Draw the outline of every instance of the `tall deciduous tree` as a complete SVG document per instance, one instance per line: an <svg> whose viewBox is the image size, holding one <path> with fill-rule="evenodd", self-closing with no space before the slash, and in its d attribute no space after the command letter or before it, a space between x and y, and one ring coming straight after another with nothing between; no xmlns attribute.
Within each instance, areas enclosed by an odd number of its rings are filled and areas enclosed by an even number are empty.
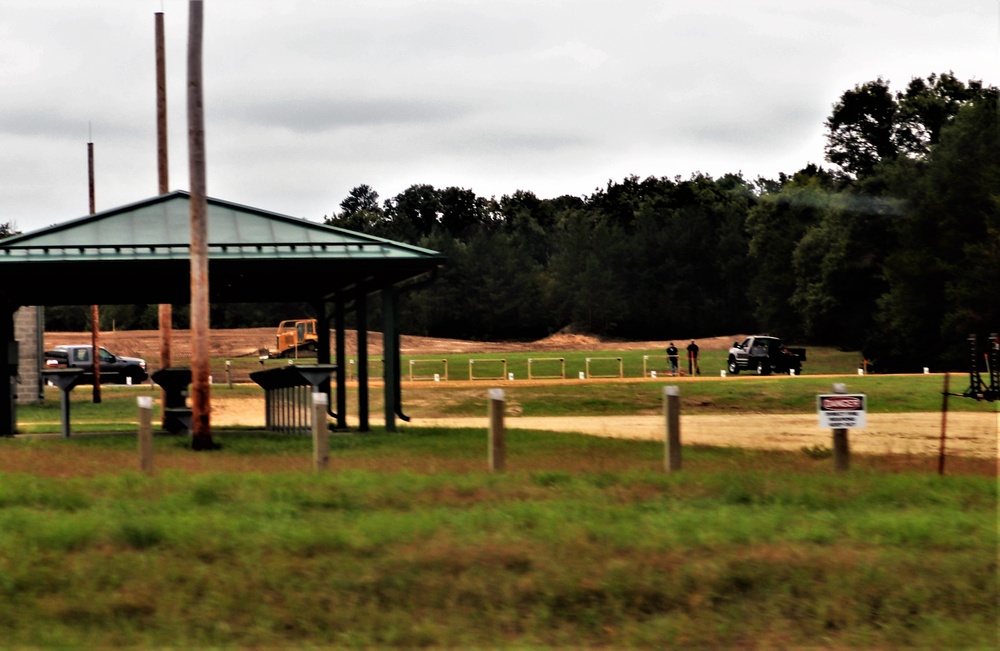
<svg viewBox="0 0 1000 651"><path fill-rule="evenodd" d="M843 94L826 121L827 133L826 157L828 161L838 166L852 178L863 179L874 175L879 165L892 162L900 157L923 158L939 140L942 129L953 120L961 106L975 99L988 96L992 91L978 81L960 82L952 73L932 74L926 79L912 78L905 91L894 94L890 91L889 81L881 78L858 85Z"/></svg>
<svg viewBox="0 0 1000 651"><path fill-rule="evenodd" d="M362 184L351 189L348 196L340 203L340 211L331 218L327 219L324 223L368 234L378 234L383 227L385 216L383 209L379 204L379 195L370 185Z"/></svg>
<svg viewBox="0 0 1000 651"><path fill-rule="evenodd" d="M884 360L891 367L909 369L932 365L965 363L964 344L967 333L987 334L1000 328L1000 212L1000 135L996 89L986 89L982 96L961 107L953 124L943 127L940 142L931 152L924 173L907 187L908 211L897 223L900 245L887 259L883 273L890 287L880 301L879 330L870 347L870 354Z"/></svg>
<svg viewBox="0 0 1000 651"><path fill-rule="evenodd" d="M827 132L826 141L826 159L852 176L870 176L881 161L894 159L898 152L893 136L895 128L897 105L889 90L889 83L880 78L857 86L842 95L839 102L833 105L833 112L826 121Z"/></svg>
<svg viewBox="0 0 1000 651"><path fill-rule="evenodd" d="M748 252L751 280L748 284L753 312L761 331L779 333L782 337L793 340L800 339L806 334L801 313L793 307L791 300L796 288L796 277L791 264L795 250L808 230L820 222L823 213L831 208L831 194L835 185L831 174L815 166L808 166L762 195L746 217L746 226L749 237Z"/></svg>

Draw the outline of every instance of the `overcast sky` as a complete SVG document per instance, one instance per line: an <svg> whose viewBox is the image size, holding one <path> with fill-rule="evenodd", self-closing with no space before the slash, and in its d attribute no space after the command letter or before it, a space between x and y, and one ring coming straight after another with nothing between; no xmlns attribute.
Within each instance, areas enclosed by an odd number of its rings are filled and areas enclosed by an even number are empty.
<svg viewBox="0 0 1000 651"><path fill-rule="evenodd" d="M289 0L205 0L204 62L208 194L213 197L318 221L334 212L352 187L368 183L386 200L413 184L463 187L488 198L527 189L544 198L568 194L582 196L629 175L667 177L742 172L749 180L795 172L809 163L823 163L824 120L843 91L882 75L898 91L913 77L951 70L960 78L1000 85L1000 0ZM188 0L0 0L0 218L25 232L88 214L86 142L95 142L97 210L104 210L156 195L154 13L163 10L166 21L171 189L188 189L186 91Z"/></svg>

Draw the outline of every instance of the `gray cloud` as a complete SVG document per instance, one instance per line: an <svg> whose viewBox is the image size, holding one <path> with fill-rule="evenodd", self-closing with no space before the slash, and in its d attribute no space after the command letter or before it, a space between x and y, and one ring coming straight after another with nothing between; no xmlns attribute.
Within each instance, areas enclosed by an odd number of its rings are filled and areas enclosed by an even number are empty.
<svg viewBox="0 0 1000 651"><path fill-rule="evenodd" d="M369 183L385 198L415 183L464 186L489 197L523 189L545 196L586 193L629 174L686 177L698 170L715 175L739 171L751 178L792 172L823 159L823 120L841 92L882 74L899 89L911 78L945 70L996 84L997 6L984 0L813 0L718 0L707 4L643 0L614 4L596 0L375 0L345 3L315 0L215 0L206 3L205 66L209 193L223 198L314 219L330 212L354 185ZM90 121L97 149L98 206L108 208L152 195L156 189L153 63L153 13L161 9L161 0L46 1L0 0L0 222L14 219L25 229L81 215L86 207L85 142ZM187 0L162 0L166 21L172 188L187 188L185 102Z"/></svg>

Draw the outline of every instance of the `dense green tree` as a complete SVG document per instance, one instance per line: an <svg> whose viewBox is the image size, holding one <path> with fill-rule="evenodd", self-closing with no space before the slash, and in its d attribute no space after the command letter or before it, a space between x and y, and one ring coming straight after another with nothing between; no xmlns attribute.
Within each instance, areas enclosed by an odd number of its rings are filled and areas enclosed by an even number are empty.
<svg viewBox="0 0 1000 651"><path fill-rule="evenodd" d="M898 212L899 203L891 201L873 201L864 196L848 193L831 196L830 206L819 214L819 221L807 228L792 257L795 289L789 302L800 316L806 338L857 350L863 345L874 322L877 300L885 288L881 275L885 256L893 247L891 224Z"/></svg>
<svg viewBox="0 0 1000 651"><path fill-rule="evenodd" d="M901 152L910 156L921 157L926 156L932 147L938 144L943 129L954 120L961 106L975 99L988 96L991 90L975 79L965 84L950 73L932 74L926 79L917 77L912 79L904 92L897 93L896 98L899 107L895 137Z"/></svg>
<svg viewBox="0 0 1000 651"><path fill-rule="evenodd" d="M440 207L439 224L447 233L461 240L467 240L479 234L485 229L491 228L498 222L497 209L495 202L477 196L473 191L455 187L448 187L438 193L438 202Z"/></svg>
<svg viewBox="0 0 1000 651"><path fill-rule="evenodd" d="M349 194L340 204L340 211L331 218L325 220L325 223L355 231L370 234L378 234L384 226L385 214L379 203L379 196L377 192L365 183L352 189Z"/></svg>
<svg viewBox="0 0 1000 651"><path fill-rule="evenodd" d="M850 175L857 177L870 176L880 162L895 159L899 152L894 137L898 107L887 82L880 77L874 81L858 85L854 89L846 91L834 106L832 113L826 122L827 132L826 158Z"/></svg>
<svg viewBox="0 0 1000 651"><path fill-rule="evenodd" d="M796 276L792 268L793 254L808 230L820 222L822 214L830 209L835 183L832 174L811 164L791 177L784 177L760 196L759 200L747 213L746 226L749 237L748 248L748 264L751 271L748 293L758 326L764 332L780 333L785 339L800 340L807 334L801 313L793 307L792 298L796 288Z"/></svg>
<svg viewBox="0 0 1000 651"><path fill-rule="evenodd" d="M931 74L927 79L913 77L904 92L892 94L887 80L881 78L858 85L843 94L826 121L827 132L826 158L853 178L862 179L874 176L880 165L891 163L901 157L923 158L939 140L942 129L953 120L960 107L974 99L989 96L993 91L975 79L964 84L951 73Z"/></svg>
<svg viewBox="0 0 1000 651"><path fill-rule="evenodd" d="M430 185L420 184L411 186L391 199L385 201L384 208L386 222L385 237L412 244L429 235L434 227L439 224L442 209L440 192Z"/></svg>
<svg viewBox="0 0 1000 651"><path fill-rule="evenodd" d="M868 353L889 368L910 370L924 366L965 364L964 340L968 333L987 334L1000 328L1000 285L997 281L1000 262L1000 144L996 93L995 88L960 108L954 123L943 128L940 143L931 152L924 172L907 187L907 211L896 224L900 246L887 257L883 273L889 286L879 304L879 327L868 347Z"/></svg>

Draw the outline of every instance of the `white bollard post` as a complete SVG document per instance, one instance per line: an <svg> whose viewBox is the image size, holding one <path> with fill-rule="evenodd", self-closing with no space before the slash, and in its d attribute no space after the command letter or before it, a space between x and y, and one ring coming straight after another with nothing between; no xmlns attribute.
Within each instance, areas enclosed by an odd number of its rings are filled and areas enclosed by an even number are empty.
<svg viewBox="0 0 1000 651"><path fill-rule="evenodd" d="M314 470L319 472L327 469L329 458L329 432L326 421L327 397L326 393L312 393L313 403L312 421Z"/></svg>
<svg viewBox="0 0 1000 651"><path fill-rule="evenodd" d="M152 426L152 418L151 414L153 399L149 396L138 396L137 401L139 412L139 422L138 443L139 465L140 471L148 475L152 474L153 468L153 449Z"/></svg>
<svg viewBox="0 0 1000 651"><path fill-rule="evenodd" d="M656 370L652 370L650 373L652 378L654 379L657 378L657 372Z"/></svg>
<svg viewBox="0 0 1000 651"><path fill-rule="evenodd" d="M727 372L725 370L721 370L720 373L720 377L724 378L727 376Z"/></svg>
<svg viewBox="0 0 1000 651"><path fill-rule="evenodd" d="M489 405L488 409L489 421L489 435L488 464L491 472L503 472L505 468L505 434L504 417L505 401L504 390L497 388L488 390Z"/></svg>
<svg viewBox="0 0 1000 651"><path fill-rule="evenodd" d="M508 373L508 379L509 381L513 381L514 379L514 373Z"/></svg>
<svg viewBox="0 0 1000 651"><path fill-rule="evenodd" d="M585 378L585 373L584 371L580 371L578 376L580 380L584 380Z"/></svg>
<svg viewBox="0 0 1000 651"><path fill-rule="evenodd" d="M434 375L434 382L440 382L440 374L436 373Z"/></svg>

